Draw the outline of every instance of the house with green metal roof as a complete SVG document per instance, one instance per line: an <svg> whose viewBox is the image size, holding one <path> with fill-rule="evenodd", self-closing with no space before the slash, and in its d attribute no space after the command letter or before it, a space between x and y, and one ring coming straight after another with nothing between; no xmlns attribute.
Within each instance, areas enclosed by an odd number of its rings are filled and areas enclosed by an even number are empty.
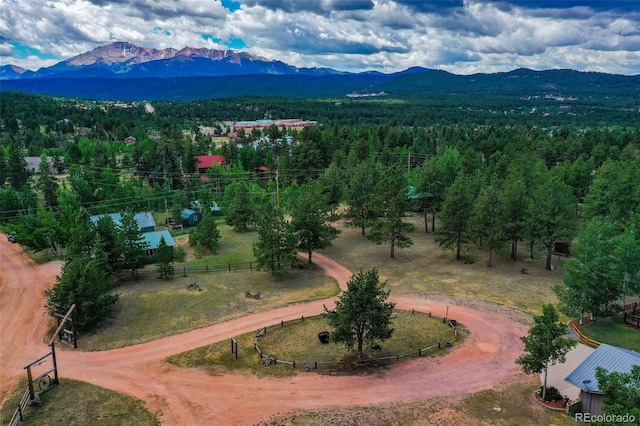
<svg viewBox="0 0 640 426"><path fill-rule="evenodd" d="M161 240L163 237L172 254L174 245L175 247L175 242L172 237L168 230L162 230L160 231L146 232L142 234L147 245L146 253L151 261L155 261L157 257L157 250L159 246Z"/></svg>
<svg viewBox="0 0 640 426"><path fill-rule="evenodd" d="M134 217L138 224L139 228L141 232L150 232L155 230L156 223L151 212L141 212L135 214ZM90 216L91 221L95 224L97 223L99 219L105 216L109 216L114 221L117 226L120 226L122 221L122 215L119 213L108 213L110 214L94 215Z"/></svg>
<svg viewBox="0 0 640 426"><path fill-rule="evenodd" d="M156 260L156 253L161 239L163 236L172 253L175 242L168 230L155 231L156 222L151 212L141 212L134 215L147 247L146 253L152 262ZM96 224L100 218L107 216L111 218L118 227L121 226L122 220L122 215L119 213L109 213L111 214L94 215L90 217L91 221Z"/></svg>

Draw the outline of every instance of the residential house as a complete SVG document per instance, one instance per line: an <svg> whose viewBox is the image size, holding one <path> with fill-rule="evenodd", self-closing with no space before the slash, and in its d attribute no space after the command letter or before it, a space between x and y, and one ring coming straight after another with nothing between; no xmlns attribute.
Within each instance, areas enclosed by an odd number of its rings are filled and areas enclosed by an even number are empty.
<svg viewBox="0 0 640 426"><path fill-rule="evenodd" d="M567 376L565 380L580 389L580 411L583 413L589 413L593 416L601 415L603 411L603 394L599 387L598 381L595 375L596 367L601 367L607 370L608 373L617 372L627 374L631 371L632 366L636 365L640 366L640 353L630 350L606 344L602 344L594 351L577 367Z"/></svg>
<svg viewBox="0 0 640 426"><path fill-rule="evenodd" d="M204 174L206 175L208 169L214 164L222 166L224 163L224 157L220 155L208 155L204 156L196 156L197 162L197 167L198 171L201 175Z"/></svg>
<svg viewBox="0 0 640 426"><path fill-rule="evenodd" d="M155 231L156 222L151 212L141 212L134 215L147 247L146 250L147 255L151 261L155 261L157 249L162 236L172 252L175 245L175 242L168 230ZM94 225L102 216L109 216L117 226L121 226L122 217L120 213L109 213L111 214L93 215L90 218Z"/></svg>
<svg viewBox="0 0 640 426"><path fill-rule="evenodd" d="M196 156L197 164L197 168L200 178L201 182L209 182L211 181L208 175L207 176L207 171L212 165L216 164L222 166L224 163L224 157L220 155L208 155L204 156Z"/></svg>
<svg viewBox="0 0 640 426"><path fill-rule="evenodd" d="M25 169L33 173L38 173L41 161L41 157L37 156L27 156L25 158L26 164ZM52 174L53 172L53 156L47 156L46 158L49 165L49 168Z"/></svg>

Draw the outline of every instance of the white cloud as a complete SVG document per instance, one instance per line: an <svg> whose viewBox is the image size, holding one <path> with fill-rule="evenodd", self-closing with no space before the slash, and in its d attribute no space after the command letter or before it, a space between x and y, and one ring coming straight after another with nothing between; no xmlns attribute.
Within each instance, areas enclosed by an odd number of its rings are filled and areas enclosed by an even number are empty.
<svg viewBox="0 0 640 426"><path fill-rule="evenodd" d="M233 12L224 8L219 0L28 0L18 1L0 0L0 54L2 62L34 69L71 57L113 41L128 41L140 46L162 48L202 47L226 49L225 40L240 39L248 46L243 50L266 58L282 60L296 66L322 66L351 71L376 69L387 72L396 71L412 66L437 67L458 73L503 71L521 67L544 69L565 67L632 74L640 74L640 13L620 6L620 2L598 3L599 10L590 9L586 1L579 2L580 8L559 0L553 2L554 9L542 7L552 3L532 0L487 1L471 0L444 0L420 7L408 1L379 0L253 0L242 2L240 8Z"/></svg>

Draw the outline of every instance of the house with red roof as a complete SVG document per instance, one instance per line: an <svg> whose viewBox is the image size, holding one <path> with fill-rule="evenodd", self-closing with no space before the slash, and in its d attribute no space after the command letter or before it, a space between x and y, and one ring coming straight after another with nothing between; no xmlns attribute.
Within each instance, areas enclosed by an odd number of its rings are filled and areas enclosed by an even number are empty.
<svg viewBox="0 0 640 426"><path fill-rule="evenodd" d="M208 155L204 156L197 156L197 169L200 176L201 181L206 182L211 181L207 175L207 171L212 165L216 164L222 166L224 162L224 157L220 155Z"/></svg>
<svg viewBox="0 0 640 426"><path fill-rule="evenodd" d="M214 164L222 166L224 162L224 157L220 155L208 155L204 156L197 156L197 169L200 174L206 174L207 170Z"/></svg>

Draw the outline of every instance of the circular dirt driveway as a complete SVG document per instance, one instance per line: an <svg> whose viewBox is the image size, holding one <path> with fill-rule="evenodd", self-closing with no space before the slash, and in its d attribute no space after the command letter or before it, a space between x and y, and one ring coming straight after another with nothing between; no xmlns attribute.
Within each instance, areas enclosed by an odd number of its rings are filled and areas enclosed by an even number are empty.
<svg viewBox="0 0 640 426"><path fill-rule="evenodd" d="M195 369L181 369L164 362L167 356L258 329L266 325L323 312L323 305L331 306L332 300L321 300L265 312L139 345L102 352L58 351L57 361L61 377L85 381L134 396L145 401L149 410L160 413L162 423L168 425L234 425L251 424L265 420L275 414L293 410L417 401L435 397L473 392L509 382L527 380L514 361L522 352L523 346L519 337L527 333L527 327L499 314L484 312L446 302L406 297L392 297L398 308L419 310L444 315L446 305L450 306L449 315L467 327L471 334L460 347L437 359L416 359L401 363L374 375L358 376L328 376L312 373L302 373L288 378L258 378L254 376L226 374L212 374ZM25 375L23 366L49 351L43 340L48 318L43 309L45 289L51 287L60 271L61 262L53 262L40 266L33 264L16 244L11 244L1 235L0 242L0 311L2 318L0 356L0 404ZM314 254L315 263L324 269L326 274L337 279L343 289L352 273L336 262L319 254Z"/></svg>

